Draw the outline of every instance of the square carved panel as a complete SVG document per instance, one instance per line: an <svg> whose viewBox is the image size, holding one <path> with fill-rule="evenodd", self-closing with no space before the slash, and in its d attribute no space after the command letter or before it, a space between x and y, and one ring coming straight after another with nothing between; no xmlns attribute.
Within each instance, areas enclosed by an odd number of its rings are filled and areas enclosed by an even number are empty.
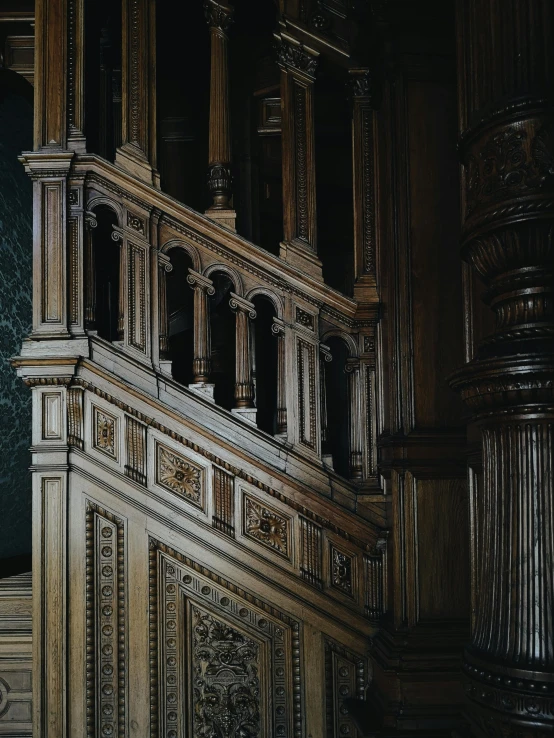
<svg viewBox="0 0 554 738"><path fill-rule="evenodd" d="M329 571L330 577L330 586L335 589L350 597L354 597L355 590L356 564L355 556L343 551L331 544L329 548L330 562L330 567Z"/></svg>
<svg viewBox="0 0 554 738"><path fill-rule="evenodd" d="M269 549L285 557L290 559L290 535L291 519L264 504L259 500L244 493L243 498L243 534L249 538Z"/></svg>
<svg viewBox="0 0 554 738"><path fill-rule="evenodd" d="M119 428L119 423L118 419L99 407L93 405L92 408L92 446L97 450L117 461L119 456L118 450Z"/></svg>
<svg viewBox="0 0 554 738"><path fill-rule="evenodd" d="M204 510L204 469L187 458L158 443L156 447L156 483L199 508Z"/></svg>

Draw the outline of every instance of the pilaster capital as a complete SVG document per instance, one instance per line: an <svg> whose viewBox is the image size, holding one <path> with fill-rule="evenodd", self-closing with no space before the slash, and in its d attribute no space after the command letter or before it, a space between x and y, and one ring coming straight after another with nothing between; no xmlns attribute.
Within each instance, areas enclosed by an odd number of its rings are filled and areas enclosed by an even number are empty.
<svg viewBox="0 0 554 738"><path fill-rule="evenodd" d="M210 296L215 294L215 289L212 280L199 273L195 271L191 268L189 268L189 273L187 276L187 283L192 287L203 291Z"/></svg>
<svg viewBox="0 0 554 738"><path fill-rule="evenodd" d="M318 52L302 44L291 37L281 34L276 34L278 62L281 69L295 73L299 73L310 81L314 81L317 65Z"/></svg>
<svg viewBox="0 0 554 738"><path fill-rule="evenodd" d="M376 107L377 97L377 87L375 79L371 72L368 68L353 68L348 70L349 77L347 84L348 93L353 103L359 102L368 104L372 108Z"/></svg>
<svg viewBox="0 0 554 738"><path fill-rule="evenodd" d="M221 4L213 0L205 0L204 5L204 10L207 23L211 27L216 28L225 33L228 31L233 21L233 15L234 9L230 6Z"/></svg>
<svg viewBox="0 0 554 738"><path fill-rule="evenodd" d="M243 312L247 314L250 319L255 319L257 315L254 304L246 299L241 297L235 293L231 292L230 294L231 298L229 304L232 310L237 311Z"/></svg>

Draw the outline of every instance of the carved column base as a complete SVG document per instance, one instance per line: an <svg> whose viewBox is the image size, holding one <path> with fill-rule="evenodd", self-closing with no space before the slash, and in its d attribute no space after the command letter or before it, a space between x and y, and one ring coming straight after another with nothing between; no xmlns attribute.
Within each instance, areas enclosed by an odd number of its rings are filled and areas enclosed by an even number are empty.
<svg viewBox="0 0 554 738"><path fill-rule="evenodd" d="M293 266L310 275L319 281L323 282L322 267L322 262L317 255L303 246L293 242L281 242L279 257Z"/></svg>
<svg viewBox="0 0 554 738"><path fill-rule="evenodd" d="M115 164L142 181L159 189L160 187L160 177L159 172L152 167L139 148L129 143L127 143L116 150Z"/></svg>
<svg viewBox="0 0 554 738"><path fill-rule="evenodd" d="M205 214L213 221L233 232L236 232L236 212L232 209L208 209Z"/></svg>
<svg viewBox="0 0 554 738"><path fill-rule="evenodd" d="M214 394L215 384L203 382L196 382L188 385L188 389L194 393L211 402L215 402L214 398Z"/></svg>
<svg viewBox="0 0 554 738"><path fill-rule="evenodd" d="M234 414L239 417L247 423L256 427L257 427L257 412L256 408L234 408L230 411Z"/></svg>

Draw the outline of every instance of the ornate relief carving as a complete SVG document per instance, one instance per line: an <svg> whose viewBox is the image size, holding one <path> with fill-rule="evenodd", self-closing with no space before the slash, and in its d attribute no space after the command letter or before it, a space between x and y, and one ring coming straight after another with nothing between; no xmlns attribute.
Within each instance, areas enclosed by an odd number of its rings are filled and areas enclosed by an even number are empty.
<svg viewBox="0 0 554 738"><path fill-rule="evenodd" d="M93 447L112 458L118 460L118 419L96 406L92 406L93 414Z"/></svg>
<svg viewBox="0 0 554 738"><path fill-rule="evenodd" d="M176 493L187 501L202 509L204 500L203 469L192 462L158 443L157 445L156 458L156 482L172 492Z"/></svg>
<svg viewBox="0 0 554 738"><path fill-rule="evenodd" d="M354 569L353 556L347 554L332 545L330 547L331 571L331 586L352 597L354 588Z"/></svg>
<svg viewBox="0 0 554 738"><path fill-rule="evenodd" d="M174 738L183 734L224 737L273 735L281 737L302 738L302 729L300 628L299 623L185 556L151 539L150 554L151 732L151 736L166 735ZM195 707L185 714L184 702ZM186 651L188 658L184 664L181 660ZM185 640L190 646L185 652ZM158 663L158 643L161 657ZM157 710L163 704L161 715Z"/></svg>
<svg viewBox="0 0 554 738"><path fill-rule="evenodd" d="M297 306L295 313L295 319L297 323L313 331L314 329L314 316L301 308Z"/></svg>
<svg viewBox="0 0 554 738"><path fill-rule="evenodd" d="M362 738L348 710L344 705L344 700L349 698L364 699L366 687L369 679L367 659L351 652L333 641L326 639L325 644L326 700L326 732L328 738L336 738L340 736L349 736L353 738Z"/></svg>
<svg viewBox="0 0 554 738"><path fill-rule="evenodd" d="M68 194L68 204L71 206L75 206L79 205L79 189L77 188L70 188Z"/></svg>
<svg viewBox="0 0 554 738"><path fill-rule="evenodd" d="M301 567L302 577L308 582L319 589L322 589L322 532L321 528L305 518L300 517L302 554Z"/></svg>
<svg viewBox="0 0 554 738"><path fill-rule="evenodd" d="M284 39L280 39L278 50L278 62L280 66L302 72L314 78L317 66L317 60L313 55L309 53L300 45L293 44Z"/></svg>
<svg viewBox="0 0 554 738"><path fill-rule="evenodd" d="M305 446L315 451L317 447L316 426L316 399L315 350L313 345L298 337L297 342L297 370L299 401L300 443Z"/></svg>
<svg viewBox="0 0 554 738"><path fill-rule="evenodd" d="M193 605L192 609L193 627L192 666L194 677L193 716L194 734L201 735L221 736L228 738L238 735L251 736L261 735L260 705L261 701L259 672L261 659L260 646L241 632Z"/></svg>
<svg viewBox="0 0 554 738"><path fill-rule="evenodd" d="M234 518L234 477L218 467L214 466L213 471L214 507L214 514L212 520L213 527L234 538L235 537Z"/></svg>
<svg viewBox="0 0 554 738"><path fill-rule="evenodd" d="M243 533L268 548L289 558L289 537L290 519L263 505L253 498L245 494L243 498Z"/></svg>
<svg viewBox="0 0 554 738"><path fill-rule="evenodd" d="M126 618L125 593L124 529L122 520L88 500L86 515L86 595L87 681L86 685L87 705L87 737L92 738L99 736L123 736L125 732L126 661L125 646Z"/></svg>
<svg viewBox="0 0 554 738"><path fill-rule="evenodd" d="M223 32L227 32L229 29L233 21L233 11L230 7L221 5L213 0L208 0L203 4L206 20L210 27L214 27L219 29Z"/></svg>
<svg viewBox="0 0 554 738"><path fill-rule="evenodd" d="M126 455L125 474L135 481L146 486L146 426L129 416L126 416Z"/></svg>
<svg viewBox="0 0 554 738"><path fill-rule="evenodd" d="M143 219L127 210L127 226L138 232L143 235L145 235L145 223Z"/></svg>

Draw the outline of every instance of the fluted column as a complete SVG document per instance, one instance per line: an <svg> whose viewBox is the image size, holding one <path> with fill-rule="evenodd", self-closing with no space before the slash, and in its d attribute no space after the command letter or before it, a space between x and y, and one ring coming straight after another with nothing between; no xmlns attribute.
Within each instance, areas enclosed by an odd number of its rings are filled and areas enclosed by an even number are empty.
<svg viewBox="0 0 554 738"><path fill-rule="evenodd" d="M278 37L278 61L281 73L282 149L284 221L284 240L281 246L281 258L321 279L321 263L317 256L314 108L313 90L318 53L282 33Z"/></svg>
<svg viewBox="0 0 554 738"><path fill-rule="evenodd" d="M459 389L482 433L483 484L472 503L474 628L464 659L470 717L478 735L526 738L551 735L554 730L554 507L553 494L554 450L554 250L552 241L554 233L554 116L551 108L554 72L551 44L554 10L551 0L506 0L500 5L493 0L458 0L458 23L463 175L464 224L462 238L462 257L476 269L488 290L484 297L495 313L495 332L480 343L476 357L453 376L452 385Z"/></svg>
<svg viewBox="0 0 554 738"><path fill-rule="evenodd" d="M209 216L229 228L235 230L235 212L230 205L232 177L231 170L231 140L229 94L228 49L228 39L227 32L232 22L233 9L229 6L210 0L204 3L205 14L210 30L211 57L210 80L209 152L208 187L213 199L212 205L206 211Z"/></svg>
<svg viewBox="0 0 554 738"><path fill-rule="evenodd" d="M148 183L159 186L159 175L156 168L156 81L155 77L156 9L155 0L122 0L122 142L116 153L116 163L135 176Z"/></svg>
<svg viewBox="0 0 554 738"><path fill-rule="evenodd" d="M193 370L193 384L203 386L209 382L211 367L210 326L208 297L215 293L212 281L189 268L187 281L194 289L194 347Z"/></svg>
<svg viewBox="0 0 554 738"><path fill-rule="evenodd" d="M362 416L362 392L360 374L360 363L358 359L349 359L345 367L345 371L348 375L350 408L349 406L350 430L349 459L350 475L352 479L363 479L363 456L362 445L363 441L362 432L363 427Z"/></svg>
<svg viewBox="0 0 554 738"><path fill-rule="evenodd" d="M236 354L235 377L235 390L234 394L235 404L233 411L255 423L254 394L254 388L252 378L252 368L249 321L256 318L255 306L250 302L231 292L230 307L235 312L236 328Z"/></svg>
<svg viewBox="0 0 554 738"><path fill-rule="evenodd" d="M84 310L85 327L89 330L96 330L96 271L95 252L93 240L93 231L97 226L97 220L93 212L86 214L85 221L85 262L84 297L85 301Z"/></svg>
<svg viewBox="0 0 554 738"><path fill-rule="evenodd" d="M376 101L375 83L369 70L364 68L349 69L349 90L352 107L352 152L353 176L354 256L355 298L359 301L366 302L376 299L376 215L375 158L374 109Z"/></svg>
<svg viewBox="0 0 554 738"><path fill-rule="evenodd" d="M169 327L167 297L167 279L166 275L172 271L173 267L167 254L159 252L158 257L158 303L159 325L159 342L160 360L167 360L169 357Z"/></svg>
<svg viewBox="0 0 554 738"><path fill-rule="evenodd" d="M272 332L276 335L277 345L277 411L276 434L285 436L287 432L286 384L286 366L285 343L285 330L283 321L275 317L272 326Z"/></svg>

